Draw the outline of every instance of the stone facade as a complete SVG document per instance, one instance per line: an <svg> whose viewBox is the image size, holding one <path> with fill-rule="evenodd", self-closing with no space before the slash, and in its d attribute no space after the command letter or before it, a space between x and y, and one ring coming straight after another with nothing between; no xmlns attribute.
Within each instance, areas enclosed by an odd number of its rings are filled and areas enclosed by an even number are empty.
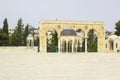
<svg viewBox="0 0 120 80"><path fill-rule="evenodd" d="M54 20L44 20L40 22L39 26L40 28L39 27L40 45L40 49L41 53L46 53L47 49L46 38L47 38L46 33L49 31L47 30L53 29L57 32L58 36L58 48L60 44L59 45L60 39L60 35L62 31L66 28L71 28L76 31L76 30L80 29L84 32L85 36L84 39L85 37L85 48L87 52L87 44L88 32L92 29L96 31L98 36L98 52L104 52L105 50L105 34L104 23L102 22L89 22L85 21L87 22L83 21L70 21Z"/></svg>
<svg viewBox="0 0 120 80"><path fill-rule="evenodd" d="M105 43L106 47L104 48L106 48L105 51L105 52L110 53L120 53L120 36L112 35L108 37L105 41Z"/></svg>

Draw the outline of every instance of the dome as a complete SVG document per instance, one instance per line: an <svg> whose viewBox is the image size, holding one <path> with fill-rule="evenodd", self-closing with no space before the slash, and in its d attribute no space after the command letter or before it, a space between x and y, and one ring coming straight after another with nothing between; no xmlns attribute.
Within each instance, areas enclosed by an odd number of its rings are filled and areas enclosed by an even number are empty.
<svg viewBox="0 0 120 80"><path fill-rule="evenodd" d="M34 35L30 34L26 37L34 37L32 36Z"/></svg>
<svg viewBox="0 0 120 80"><path fill-rule="evenodd" d="M115 35L111 35L111 37L110 35L108 39L114 40L118 38L119 38L119 37Z"/></svg>
<svg viewBox="0 0 120 80"><path fill-rule="evenodd" d="M60 35L63 36L76 36L76 32L72 29L71 28L67 28L63 30Z"/></svg>

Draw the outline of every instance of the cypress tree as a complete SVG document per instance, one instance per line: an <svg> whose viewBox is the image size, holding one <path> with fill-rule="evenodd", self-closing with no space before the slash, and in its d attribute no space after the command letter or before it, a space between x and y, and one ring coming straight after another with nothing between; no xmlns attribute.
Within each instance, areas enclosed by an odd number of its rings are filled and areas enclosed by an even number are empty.
<svg viewBox="0 0 120 80"><path fill-rule="evenodd" d="M7 18L5 18L5 20L3 22L3 29L2 29L4 33L6 33L8 36L8 25Z"/></svg>
<svg viewBox="0 0 120 80"><path fill-rule="evenodd" d="M11 43L15 46L23 46L24 44L24 39L23 26L24 26L22 22L22 18L21 17L18 21L18 22L13 35L12 36L12 42L14 43Z"/></svg>

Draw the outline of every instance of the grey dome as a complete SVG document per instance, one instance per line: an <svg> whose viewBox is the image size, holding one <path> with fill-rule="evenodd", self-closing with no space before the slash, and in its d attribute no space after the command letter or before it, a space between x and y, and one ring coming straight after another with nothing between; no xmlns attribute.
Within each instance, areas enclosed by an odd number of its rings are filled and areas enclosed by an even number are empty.
<svg viewBox="0 0 120 80"><path fill-rule="evenodd" d="M71 28L67 28L65 29L61 32L60 36L76 36L76 32L72 29Z"/></svg>

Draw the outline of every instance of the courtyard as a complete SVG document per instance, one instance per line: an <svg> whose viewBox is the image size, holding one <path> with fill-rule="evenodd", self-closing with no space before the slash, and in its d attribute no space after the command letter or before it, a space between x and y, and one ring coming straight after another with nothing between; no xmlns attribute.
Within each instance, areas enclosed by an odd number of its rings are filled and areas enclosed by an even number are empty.
<svg viewBox="0 0 120 80"><path fill-rule="evenodd" d="M22 48L6 48L2 47L4 48L0 48L0 80L120 80L120 54L118 53L113 54L109 53L57 53L45 53L47 54L42 53L38 53L36 49L38 48L32 49Z"/></svg>

